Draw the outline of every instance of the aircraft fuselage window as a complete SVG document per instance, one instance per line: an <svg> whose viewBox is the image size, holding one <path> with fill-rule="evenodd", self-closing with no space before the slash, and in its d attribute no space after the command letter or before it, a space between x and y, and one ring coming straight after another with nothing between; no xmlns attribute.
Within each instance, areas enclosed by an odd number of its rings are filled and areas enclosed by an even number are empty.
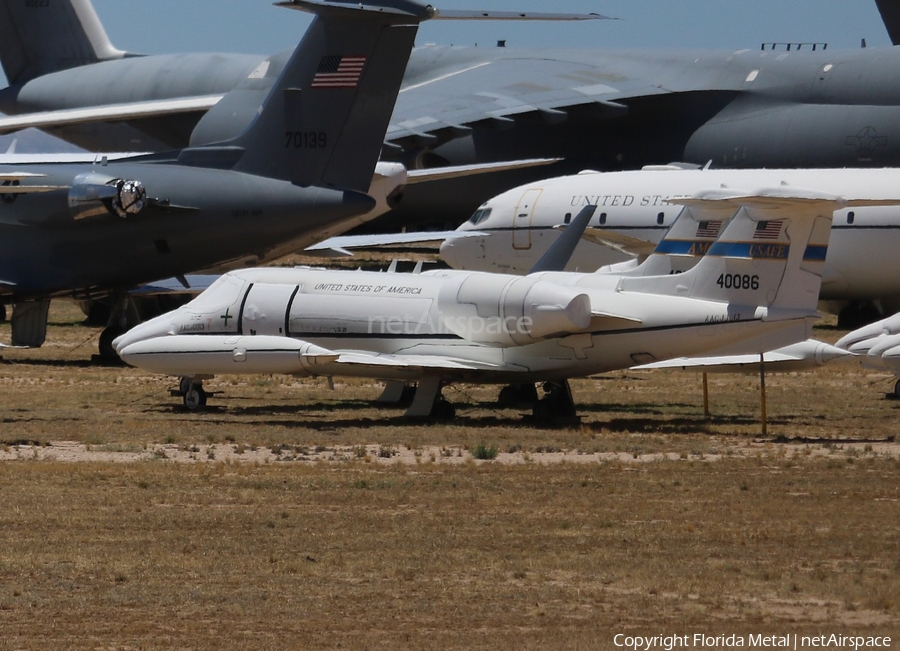
<svg viewBox="0 0 900 651"><path fill-rule="evenodd" d="M657 216L657 224L659 225L663 225L664 223L664 219L665 217L663 212L660 212Z"/></svg>
<svg viewBox="0 0 900 651"><path fill-rule="evenodd" d="M847 224L853 224L855 220L855 213L852 211L848 213L847 218Z"/></svg>
<svg viewBox="0 0 900 651"><path fill-rule="evenodd" d="M565 224L569 224L571 221L572 214L570 213L566 213L564 218L564 222Z"/></svg>
<svg viewBox="0 0 900 651"><path fill-rule="evenodd" d="M598 224L602 225L606 224L607 218L607 212L606 214L605 212L600 214Z"/></svg>

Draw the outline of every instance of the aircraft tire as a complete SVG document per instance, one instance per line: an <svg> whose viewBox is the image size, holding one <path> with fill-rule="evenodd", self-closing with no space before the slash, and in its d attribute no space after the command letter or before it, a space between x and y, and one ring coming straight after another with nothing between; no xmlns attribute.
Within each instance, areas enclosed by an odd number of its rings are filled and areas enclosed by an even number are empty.
<svg viewBox="0 0 900 651"><path fill-rule="evenodd" d="M195 411L200 410L206 406L207 402L207 394L201 386L194 385L192 384L184 394L183 399L184 406L191 411Z"/></svg>
<svg viewBox="0 0 900 651"><path fill-rule="evenodd" d="M452 420L456 415L455 409L450 402L443 398L439 398L435 402L430 415L433 418L439 420Z"/></svg>
<svg viewBox="0 0 900 651"><path fill-rule="evenodd" d="M190 389L193 382L192 378L186 377L182 377L179 381L179 387L178 392L180 396L185 396Z"/></svg>
<svg viewBox="0 0 900 651"><path fill-rule="evenodd" d="M125 329L117 326L107 326L101 333L98 345L98 351L101 358L110 361L118 361L119 357L113 345L115 339L126 331Z"/></svg>
<svg viewBox="0 0 900 651"><path fill-rule="evenodd" d="M900 379L898 379L894 386L893 391L894 397L898 399L900 399Z"/></svg>

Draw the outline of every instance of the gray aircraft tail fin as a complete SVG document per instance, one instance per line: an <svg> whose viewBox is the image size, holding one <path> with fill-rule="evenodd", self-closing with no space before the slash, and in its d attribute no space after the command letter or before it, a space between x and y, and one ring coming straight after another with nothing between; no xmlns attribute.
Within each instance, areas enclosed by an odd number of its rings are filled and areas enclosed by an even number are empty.
<svg viewBox="0 0 900 651"><path fill-rule="evenodd" d="M900 45L900 4L895 0L876 0L876 4L893 45Z"/></svg>
<svg viewBox="0 0 900 651"><path fill-rule="evenodd" d="M313 12L316 16L259 110L258 116L242 135L224 144L244 150L234 170L286 180L301 186L324 186L365 192L369 187L419 24L430 17L430 8L407 0L379 0L369 5L345 5L307 0L294 0L289 7Z"/></svg>
<svg viewBox="0 0 900 651"><path fill-rule="evenodd" d="M45 74L111 59L121 58L125 53L114 48L89 0L1 0L0 5L0 62L10 84L21 84Z"/></svg>

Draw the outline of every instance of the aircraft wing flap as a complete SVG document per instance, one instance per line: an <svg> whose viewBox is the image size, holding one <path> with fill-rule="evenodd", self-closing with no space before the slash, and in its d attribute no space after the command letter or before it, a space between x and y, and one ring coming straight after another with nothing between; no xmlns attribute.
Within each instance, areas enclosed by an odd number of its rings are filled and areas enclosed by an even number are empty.
<svg viewBox="0 0 900 651"><path fill-rule="evenodd" d="M29 113L20 115L0 117L0 133L7 133L27 128L44 129L84 123L107 121L120 121L192 112L205 112L221 100L222 95L201 96L97 106L87 108L69 109Z"/></svg>

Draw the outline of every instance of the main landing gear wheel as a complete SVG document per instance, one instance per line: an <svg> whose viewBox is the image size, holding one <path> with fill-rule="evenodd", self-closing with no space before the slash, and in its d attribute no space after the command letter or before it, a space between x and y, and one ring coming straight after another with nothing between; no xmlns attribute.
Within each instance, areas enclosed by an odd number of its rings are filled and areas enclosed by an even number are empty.
<svg viewBox="0 0 900 651"><path fill-rule="evenodd" d="M439 396L435 401L430 414L430 417L438 420L451 420L455 418L456 414L455 408L451 403L441 396Z"/></svg>
<svg viewBox="0 0 900 651"><path fill-rule="evenodd" d="M564 380L559 382L546 382L543 386L545 396L535 404L532 414L534 418L540 421L558 424L573 424L579 421L568 382Z"/></svg>
<svg viewBox="0 0 900 651"><path fill-rule="evenodd" d="M184 405L188 410L193 411L199 410L206 406L207 402L207 394L201 385L195 384L191 384L184 393L183 399Z"/></svg>
<svg viewBox="0 0 900 651"><path fill-rule="evenodd" d="M893 397L896 399L900 399L900 379L898 379L894 386L893 391Z"/></svg>
<svg viewBox="0 0 900 651"><path fill-rule="evenodd" d="M113 345L113 341L119 336L126 332L125 328L118 326L107 326L101 333L98 345L99 354L102 359L108 361L119 361L119 357Z"/></svg>

